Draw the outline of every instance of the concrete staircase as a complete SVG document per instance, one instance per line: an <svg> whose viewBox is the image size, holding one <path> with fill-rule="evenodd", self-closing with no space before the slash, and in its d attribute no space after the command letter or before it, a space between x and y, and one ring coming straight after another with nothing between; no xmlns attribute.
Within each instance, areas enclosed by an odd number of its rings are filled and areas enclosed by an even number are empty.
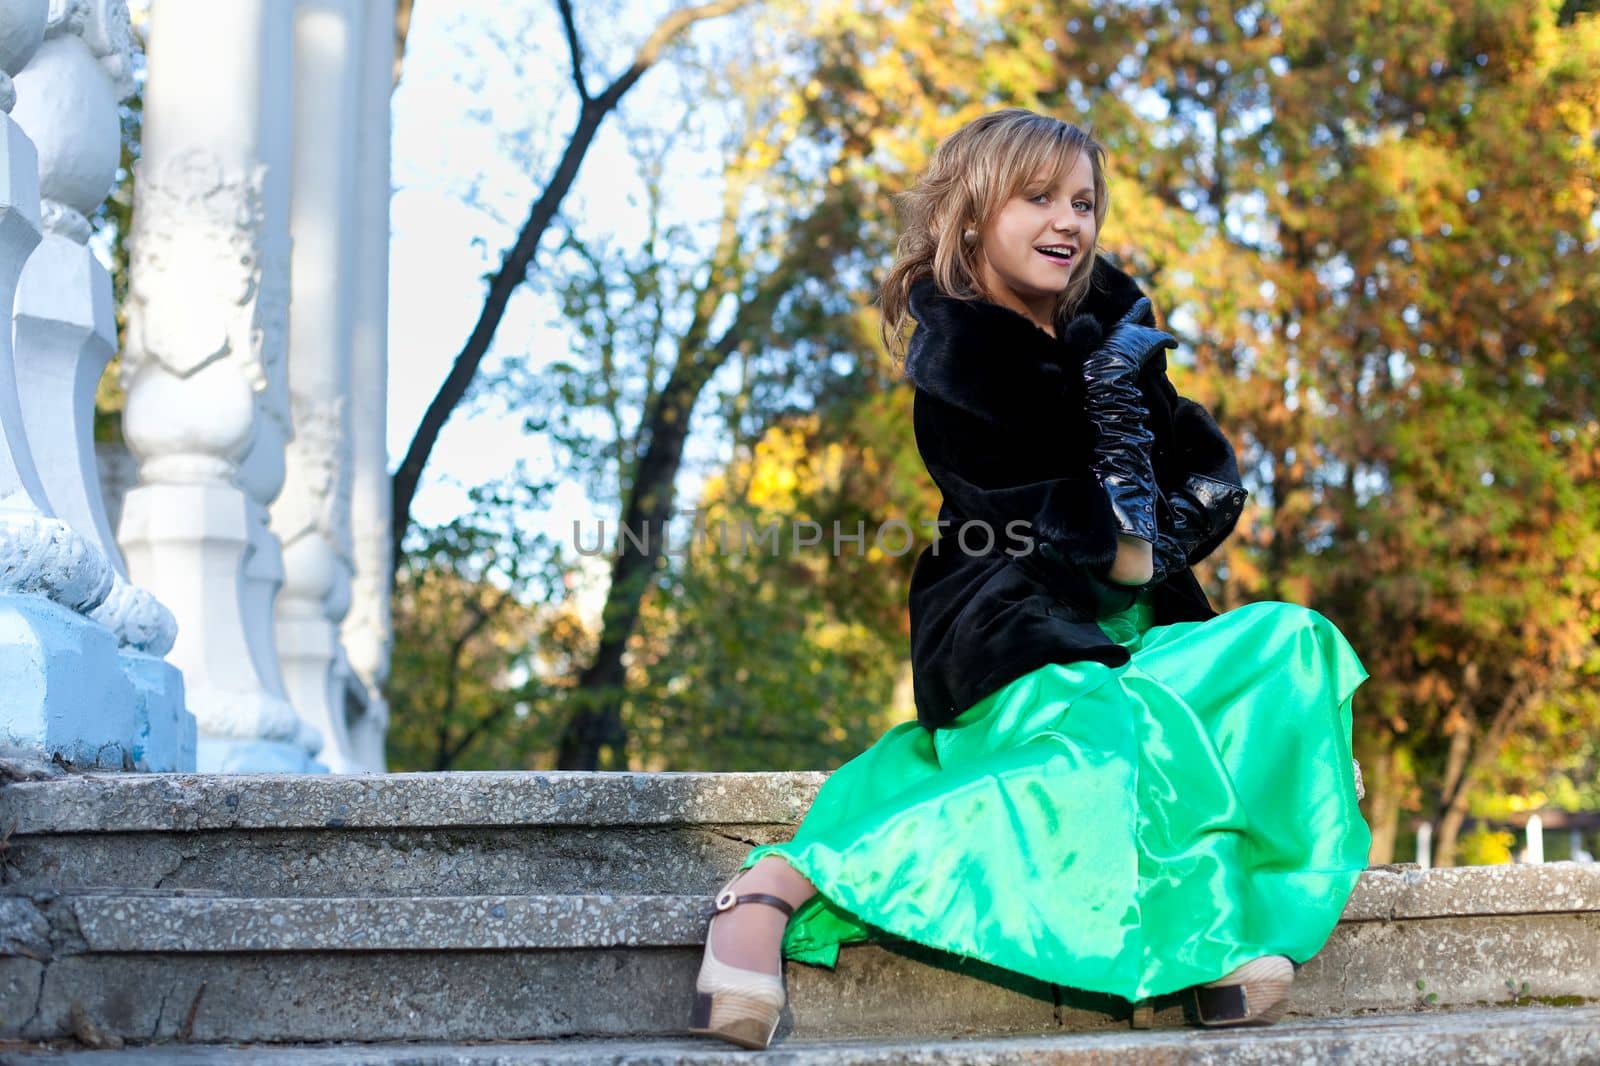
<svg viewBox="0 0 1600 1066"><path fill-rule="evenodd" d="M87 1037L89 1042L554 1041L483 1061L634 1061L713 1062L740 1051L711 1041L683 1040L710 896L753 845L789 836L824 774L479 774L336 776L86 775L0 787L0 834L6 834L0 905L0 1041ZM1333 939L1297 978L1291 1012L1301 1022L1272 1030L1352 1053L1401 1038L1489 1062L1471 1049L1504 1041L1509 1033L1539 1034L1540 1062L1600 1061L1600 865L1553 864L1430 871L1381 867L1365 874ZM1224 1061L1279 1061L1238 1056L1287 1038L1185 1031L1178 997L1156 1003L1153 1032L1131 1032L1127 1004L1024 979L910 945L846 947L836 971L791 963L786 970L791 1005L778 1039L795 1061L842 1061L1039 1061L1039 1036L1100 1029L1099 1044L1060 1040L1045 1061L1078 1062L1095 1047L1235 1048ZM224 1062L225 1049L195 1049L170 1062ZM414 1043L402 1061L476 1062L476 1057L417 1058Z"/></svg>

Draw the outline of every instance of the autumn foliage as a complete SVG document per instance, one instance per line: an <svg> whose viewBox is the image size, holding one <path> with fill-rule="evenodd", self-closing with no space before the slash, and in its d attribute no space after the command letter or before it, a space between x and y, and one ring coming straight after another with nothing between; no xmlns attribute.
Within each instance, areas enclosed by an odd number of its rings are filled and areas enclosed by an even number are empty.
<svg viewBox="0 0 1600 1066"><path fill-rule="evenodd" d="M728 158L729 183L786 182L794 197L767 203L763 233L804 222L805 250L764 275L776 307L800 294L829 311L825 333L753 339L847 371L766 380L809 388L808 399L773 408L696 501L706 514L920 521L938 505L911 441L907 391L877 342L872 296L896 235L893 194L909 185L937 140L983 111L1019 104L1089 125L1110 150L1110 211L1101 247L1142 280L1181 346L1170 362L1177 389L1208 404L1238 447L1252 500L1236 535L1203 569L1220 608L1272 597L1315 606L1347 634L1373 676L1356 697L1357 748L1366 769L1375 859L1389 859L1407 819L1436 821L1437 862L1451 862L1474 797L1507 786L1599 804L1600 426L1594 387L1600 360L1600 166L1600 19L1577 0L1359 0L1355 2L947 2L767 4L728 80L766 101L762 130ZM906 557L849 554L773 560L701 555L664 563L631 637L626 715L640 765L683 769L835 766L904 713Z"/></svg>

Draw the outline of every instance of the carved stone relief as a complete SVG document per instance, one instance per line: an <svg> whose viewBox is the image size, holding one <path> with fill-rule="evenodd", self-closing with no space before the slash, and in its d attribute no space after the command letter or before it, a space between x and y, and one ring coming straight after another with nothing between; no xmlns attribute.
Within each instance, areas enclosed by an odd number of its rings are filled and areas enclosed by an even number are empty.
<svg viewBox="0 0 1600 1066"><path fill-rule="evenodd" d="M261 234L265 221L261 195L266 166L258 163L244 172L229 169L209 150L196 146L171 158L164 167L153 170L142 162L136 167L141 199L130 236L130 314L139 327L131 331L123 376L135 374L145 360L153 360L180 377L187 377L229 354L238 357L251 387L259 392L269 384L259 357L257 297L261 282ZM158 296L170 298L181 293L186 313L143 314L143 308Z"/></svg>

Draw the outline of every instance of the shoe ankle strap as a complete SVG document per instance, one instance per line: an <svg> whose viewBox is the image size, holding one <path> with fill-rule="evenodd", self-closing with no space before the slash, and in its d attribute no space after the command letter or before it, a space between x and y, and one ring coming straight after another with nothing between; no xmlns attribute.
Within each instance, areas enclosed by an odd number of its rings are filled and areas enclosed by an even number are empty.
<svg viewBox="0 0 1600 1066"><path fill-rule="evenodd" d="M764 893L751 893L735 895L731 889L723 890L716 898L712 914L729 910L741 903L763 903L776 907L789 916L794 915L794 907L787 901L779 897Z"/></svg>

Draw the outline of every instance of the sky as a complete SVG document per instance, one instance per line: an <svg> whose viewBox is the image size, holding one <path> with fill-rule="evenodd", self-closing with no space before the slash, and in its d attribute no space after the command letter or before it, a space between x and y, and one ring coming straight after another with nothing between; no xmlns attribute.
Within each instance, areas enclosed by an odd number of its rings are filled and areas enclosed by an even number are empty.
<svg viewBox="0 0 1600 1066"><path fill-rule="evenodd" d="M396 467L424 410L474 325L482 306L485 274L496 269L556 162L576 121L577 99L555 4L546 0L417 0L400 81L393 96L388 438L391 468ZM521 458L537 473L553 472L556 461L543 438L523 432L520 413L455 415L440 436L412 511L419 522L444 522L467 509L466 489L509 473ZM646 227L636 202L643 190L614 115L603 124L562 207L587 239L609 237L628 247ZM660 16L675 5L669 0L633 0L611 5L577 5L589 93L597 94L621 71ZM483 369L508 356L544 363L567 356L568 344L553 298L524 286L513 296ZM573 519L583 521L585 544L592 544L599 518L615 529L614 511L589 500L579 483L563 480L547 512L531 519L552 536L571 543ZM647 72L624 99L623 117L633 124L649 124L674 86L675 73L663 67ZM679 182L670 208L684 220L712 220L720 208L715 182ZM594 558L582 604L597 613L603 562ZM717 444L701 438L689 453L702 462L712 458ZM551 229L533 263L536 272L559 236ZM679 483L691 495L699 480L692 473ZM697 36L719 32L709 22L691 29Z"/></svg>

